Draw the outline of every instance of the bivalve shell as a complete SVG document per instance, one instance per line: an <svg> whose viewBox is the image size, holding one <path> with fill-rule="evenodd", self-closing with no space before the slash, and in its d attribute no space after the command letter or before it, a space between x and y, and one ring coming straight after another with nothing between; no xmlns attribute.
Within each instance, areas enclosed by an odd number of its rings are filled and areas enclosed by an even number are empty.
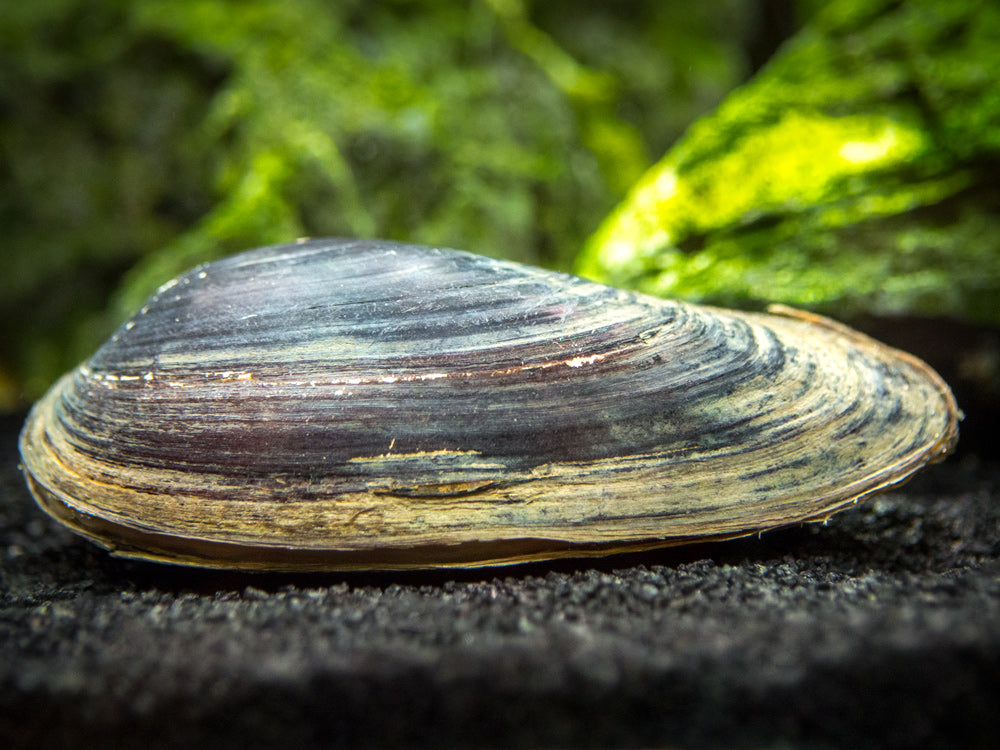
<svg viewBox="0 0 1000 750"><path fill-rule="evenodd" d="M21 435L26 480L41 507L75 531L120 555L182 564L257 569L380 569L493 564L601 554L734 536L821 518L901 481L947 452L957 439L958 410L945 383L924 363L831 321L785 308L772 315L729 311L655 299L566 275L454 251L377 241L314 240L253 251L201 266L170 282L85 363L61 379L33 409Z"/></svg>

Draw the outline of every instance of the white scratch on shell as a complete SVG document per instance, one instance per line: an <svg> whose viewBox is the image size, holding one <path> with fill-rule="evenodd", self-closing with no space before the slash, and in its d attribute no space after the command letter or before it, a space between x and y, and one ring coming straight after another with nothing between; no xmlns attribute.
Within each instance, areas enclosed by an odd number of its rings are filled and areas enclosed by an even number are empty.
<svg viewBox="0 0 1000 750"><path fill-rule="evenodd" d="M604 355L600 354L593 354L595 355L577 357L566 361L565 364L570 367L574 368L578 368L604 359Z"/></svg>

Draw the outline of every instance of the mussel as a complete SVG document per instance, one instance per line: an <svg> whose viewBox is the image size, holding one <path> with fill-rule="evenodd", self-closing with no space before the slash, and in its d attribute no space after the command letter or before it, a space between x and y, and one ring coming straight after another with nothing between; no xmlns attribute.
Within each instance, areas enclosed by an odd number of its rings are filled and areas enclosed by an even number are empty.
<svg viewBox="0 0 1000 750"><path fill-rule="evenodd" d="M946 384L924 363L830 320L781 307L772 314L736 312L656 299L557 273L456 251L380 241L312 240L262 248L197 267L165 285L86 362L59 380L31 411L19 441L26 479L40 507L73 530L119 555L182 564L229 568L323 570L489 565L617 552L744 535L804 521L821 520L946 455L957 439L958 409Z"/></svg>

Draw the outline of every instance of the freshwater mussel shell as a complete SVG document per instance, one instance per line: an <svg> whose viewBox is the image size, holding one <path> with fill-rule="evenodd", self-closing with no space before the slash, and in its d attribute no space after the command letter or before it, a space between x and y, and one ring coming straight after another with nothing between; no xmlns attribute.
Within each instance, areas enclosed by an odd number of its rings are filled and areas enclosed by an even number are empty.
<svg viewBox="0 0 1000 750"><path fill-rule="evenodd" d="M377 241L314 240L256 250L203 265L168 283L88 361L62 378L34 408L20 437L25 475L41 507L74 530L121 555L192 565L271 569L397 568L492 564L613 552L742 535L828 515L900 480L949 451L957 437L958 410L945 383L923 362L826 319L785 309L776 315L735 312L655 299L561 274L455 251Z"/></svg>

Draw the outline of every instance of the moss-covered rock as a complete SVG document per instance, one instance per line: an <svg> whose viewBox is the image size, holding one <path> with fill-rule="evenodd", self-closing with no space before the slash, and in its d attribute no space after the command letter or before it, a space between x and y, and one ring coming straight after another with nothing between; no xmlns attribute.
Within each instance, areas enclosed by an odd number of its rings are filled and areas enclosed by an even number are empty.
<svg viewBox="0 0 1000 750"><path fill-rule="evenodd" d="M1000 33L1000 4L971 0L839 0L831 4L748 84L731 94L714 113L700 120L641 180L590 241L576 268L584 275L657 294L750 308L778 301L848 318L862 314L940 316L978 323L1000 323Z"/></svg>

